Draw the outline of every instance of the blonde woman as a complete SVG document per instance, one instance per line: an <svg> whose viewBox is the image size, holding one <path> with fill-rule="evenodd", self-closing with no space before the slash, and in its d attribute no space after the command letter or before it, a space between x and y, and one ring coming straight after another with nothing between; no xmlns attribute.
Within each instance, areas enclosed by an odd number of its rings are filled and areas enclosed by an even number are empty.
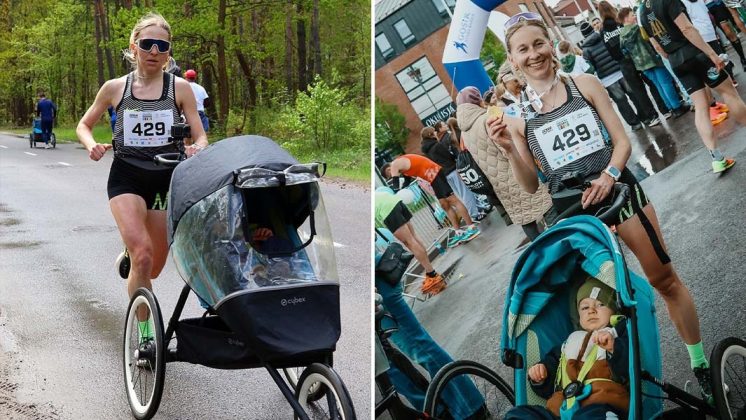
<svg viewBox="0 0 746 420"><path fill-rule="evenodd" d="M511 64L525 80L527 93L524 97L535 110L536 115L524 121L507 117L488 118L486 122L490 138L504 150L519 184L528 192L535 192L539 186L537 170L541 171L546 178L551 193L558 191L562 175L578 170L584 176L599 175L582 194L583 208L603 202L616 182L624 182L632 188L632 197L615 221L618 234L639 260L648 280L664 300L671 320L688 349L692 368L705 398L712 399L708 361L704 354L696 309L689 291L679 278L667 254L654 207L647 199L638 182L626 167L631 148L628 137L604 87L597 78L586 74L562 78L558 73L559 64L554 54L548 31L540 16L532 13L521 13L506 21L506 44ZM560 126L566 120L571 120L572 133ZM572 159L562 160L562 153L568 153L571 148L573 155ZM581 140L585 146L577 154L574 146ZM564 149L554 147L557 136L563 143Z"/></svg>
<svg viewBox="0 0 746 420"><path fill-rule="evenodd" d="M157 278L165 264L168 251L166 229L166 201L172 170L153 165L153 157L157 154L178 151L176 145L168 142L171 126L179 121L182 112L191 128L193 143L185 149L188 157L209 145L196 108L196 101L188 82L165 71L173 62L169 55L172 36L170 27L163 17L150 12L137 23L131 33L129 49L123 53L132 65L133 71L125 76L107 81L100 89L93 104L87 111L77 126L77 135L92 160L99 161L110 148L114 154L107 185L110 207L127 250L131 266L128 277L128 291L131 296L140 287L151 288L151 280ZM92 135L92 128L109 106L114 106L117 117L112 144L97 143Z"/></svg>

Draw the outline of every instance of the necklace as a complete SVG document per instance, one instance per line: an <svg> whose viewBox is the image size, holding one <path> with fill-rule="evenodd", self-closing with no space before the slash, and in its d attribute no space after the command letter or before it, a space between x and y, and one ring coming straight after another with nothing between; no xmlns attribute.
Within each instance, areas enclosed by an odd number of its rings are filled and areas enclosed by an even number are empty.
<svg viewBox="0 0 746 420"><path fill-rule="evenodd" d="M559 82L559 75L555 73L555 78L549 87L539 94L538 92L527 83L526 89L526 93L530 103L533 108L538 112L543 108L543 102L541 98L551 91Z"/></svg>

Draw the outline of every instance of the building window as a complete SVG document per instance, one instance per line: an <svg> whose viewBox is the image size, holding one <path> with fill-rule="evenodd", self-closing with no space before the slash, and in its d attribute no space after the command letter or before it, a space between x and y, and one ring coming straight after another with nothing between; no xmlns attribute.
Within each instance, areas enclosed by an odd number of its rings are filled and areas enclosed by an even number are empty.
<svg viewBox="0 0 746 420"><path fill-rule="evenodd" d="M455 9L456 0L431 0L437 9L441 16L445 16L448 15L448 8L452 11Z"/></svg>
<svg viewBox="0 0 746 420"><path fill-rule="evenodd" d="M529 10L525 3L519 3L518 6L522 13L523 12L529 12Z"/></svg>
<svg viewBox="0 0 746 420"><path fill-rule="evenodd" d="M446 120L455 109L450 95L426 57L423 57L399 71L396 75L412 106L425 126L432 126L436 121Z"/></svg>
<svg viewBox="0 0 746 420"><path fill-rule="evenodd" d="M398 33L402 41L405 46L410 44L416 40L405 20L402 19L394 24L394 27Z"/></svg>
<svg viewBox="0 0 746 420"><path fill-rule="evenodd" d="M381 33L375 36L375 41L377 46L384 59L387 59L393 55L394 51L385 34Z"/></svg>

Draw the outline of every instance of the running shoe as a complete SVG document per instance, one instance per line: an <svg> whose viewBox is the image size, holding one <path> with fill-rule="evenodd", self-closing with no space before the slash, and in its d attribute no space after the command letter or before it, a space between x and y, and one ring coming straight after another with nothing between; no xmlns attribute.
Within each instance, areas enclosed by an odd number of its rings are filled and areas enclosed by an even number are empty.
<svg viewBox="0 0 746 420"><path fill-rule="evenodd" d="M725 171L729 169L733 166L734 166L736 162L734 159L730 158L724 158L723 160L719 161L712 161L713 174L714 173L720 173Z"/></svg>
<svg viewBox="0 0 746 420"><path fill-rule="evenodd" d="M437 274L431 277L426 275L422 285L421 290L423 294L428 294L435 295L439 293L446 288L446 284L441 274Z"/></svg>
<svg viewBox="0 0 746 420"><path fill-rule="evenodd" d="M458 230L454 230L452 236L448 239L447 244L447 248L452 248L458 246L462 241L462 231Z"/></svg>
<svg viewBox="0 0 746 420"><path fill-rule="evenodd" d="M711 385L712 381L710 370L710 368L703 364L693 369L694 374L699 384L702 397L706 402L712 406L714 406L714 399L712 393L712 389Z"/></svg>
<svg viewBox="0 0 746 420"><path fill-rule="evenodd" d="M670 119L672 116L672 111L669 110L662 115L665 120Z"/></svg>
<svg viewBox="0 0 746 420"><path fill-rule="evenodd" d="M119 274L121 278L126 279L128 278L131 265L131 261L126 247L123 252L119 254L116 260L115 265Z"/></svg>
<svg viewBox="0 0 746 420"><path fill-rule="evenodd" d="M714 106L710 107L710 109L714 109L722 113L727 113L729 112L729 108L726 104L718 102L716 102Z"/></svg>
<svg viewBox="0 0 746 420"><path fill-rule="evenodd" d="M660 120L658 117L654 117L654 118L645 124L649 126L649 127L653 127L656 126L660 124Z"/></svg>
<svg viewBox="0 0 746 420"><path fill-rule="evenodd" d="M686 115L689 110L689 107L685 105L686 106L681 106L678 108L672 111L673 117L674 119L678 119L682 116Z"/></svg>
<svg viewBox="0 0 746 420"><path fill-rule="evenodd" d="M710 108L709 112L711 121L713 125L717 125L721 123L726 119L727 119L728 115L727 113L721 112L712 108Z"/></svg>
<svg viewBox="0 0 746 420"><path fill-rule="evenodd" d="M472 224L462 231L461 238L461 242L464 243L468 242L475 238L480 234L480 230L474 225Z"/></svg>

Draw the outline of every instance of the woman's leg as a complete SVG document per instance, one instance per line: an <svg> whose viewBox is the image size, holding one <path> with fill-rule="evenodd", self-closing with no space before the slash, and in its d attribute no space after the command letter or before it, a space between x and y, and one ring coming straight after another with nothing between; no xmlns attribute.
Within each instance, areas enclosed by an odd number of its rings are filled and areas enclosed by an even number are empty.
<svg viewBox="0 0 746 420"><path fill-rule="evenodd" d="M428 256L426 249L416 235L411 227L409 222L399 227L393 234L413 255L415 259L421 264L426 273L430 273L434 270Z"/></svg>
<svg viewBox="0 0 746 420"><path fill-rule="evenodd" d="M132 194L122 194L111 198L110 207L120 232L122 238L128 250L131 261L131 266L128 279L128 292L131 297L139 287L151 288L151 275L153 268L153 245L147 225L148 214L145 203L142 197Z"/></svg>
<svg viewBox="0 0 746 420"><path fill-rule="evenodd" d="M671 263L663 265L660 261L644 228L638 216L635 215L617 227L617 231L624 242L637 257L648 280L661 296L666 304L669 316L683 341L689 345L698 344L701 340L698 315L692 298L687 288L680 280ZM666 250L653 204L648 204L642 209L654 228L663 249Z"/></svg>
<svg viewBox="0 0 746 420"><path fill-rule="evenodd" d="M148 233L151 239L153 252L153 259L152 270L150 276L151 280L157 278L165 265L168 253L167 228L167 218L166 211L158 210L148 210L146 224Z"/></svg>

